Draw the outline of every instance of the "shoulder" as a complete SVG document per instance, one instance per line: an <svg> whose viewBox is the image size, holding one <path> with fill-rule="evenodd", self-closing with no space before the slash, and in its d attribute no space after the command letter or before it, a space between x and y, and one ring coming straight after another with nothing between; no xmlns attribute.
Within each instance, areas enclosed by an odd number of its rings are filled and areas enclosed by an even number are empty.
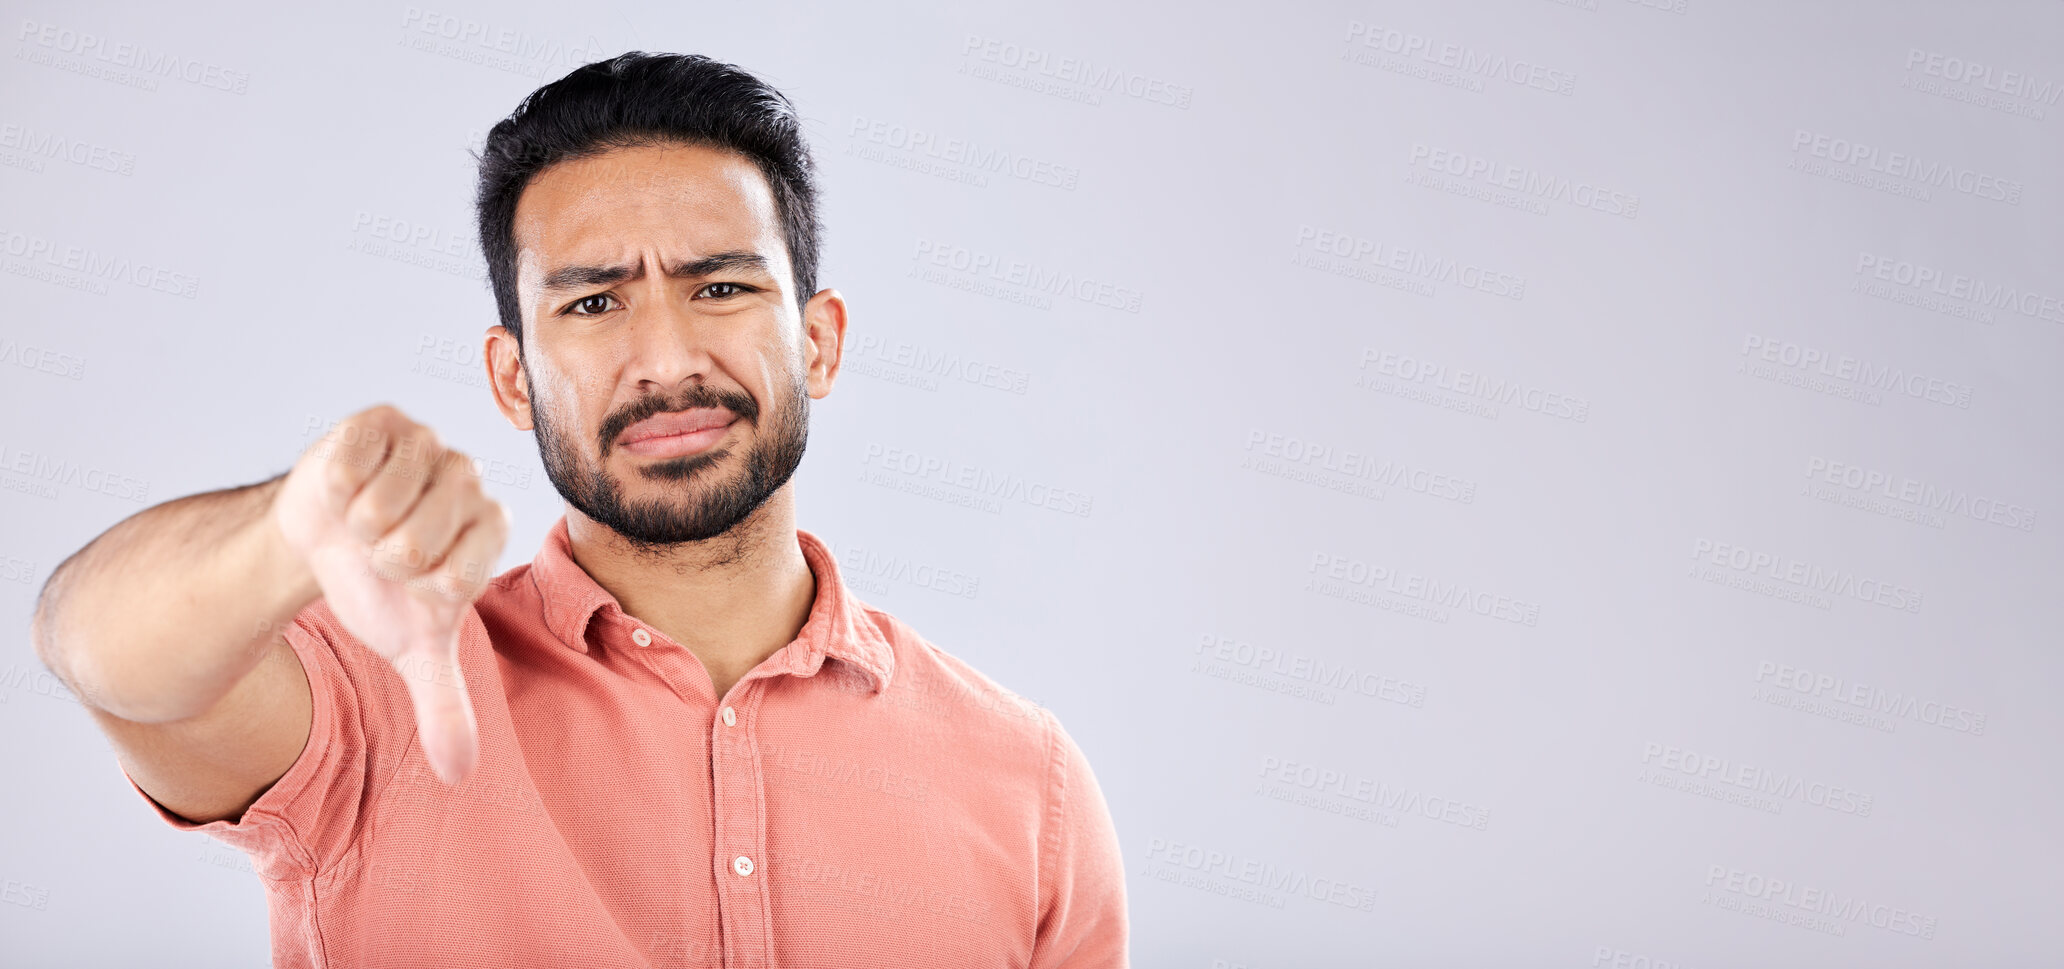
<svg viewBox="0 0 2064 969"><path fill-rule="evenodd" d="M1063 851L1068 842L1100 839L1092 850L1110 852L1110 820L1096 776L1082 748L1050 709L1012 690L882 610L869 607L864 612L893 644L897 663L884 696L900 706L917 711L931 728L924 734L936 755L978 765L987 804L1020 804L1028 813L1021 817L1036 835L1042 859Z"/></svg>
<svg viewBox="0 0 2064 969"><path fill-rule="evenodd" d="M513 567L492 578L475 602L476 609L480 611L500 610L539 598L539 583L532 578L533 564L526 562Z"/></svg>
<svg viewBox="0 0 2064 969"><path fill-rule="evenodd" d="M1003 685L968 662L917 632L913 627L884 610L861 603L864 620L873 624L890 644L896 661L883 696L896 706L939 724L996 755L1008 753L1043 772L1053 756L1060 731L1057 719L1045 707Z"/></svg>
<svg viewBox="0 0 2064 969"><path fill-rule="evenodd" d="M541 582L531 563L526 562L513 567L493 578L472 604L469 626L477 623L480 628L481 644L493 652L503 652L552 634L547 627L551 611L548 600L569 599L574 595L571 590Z"/></svg>

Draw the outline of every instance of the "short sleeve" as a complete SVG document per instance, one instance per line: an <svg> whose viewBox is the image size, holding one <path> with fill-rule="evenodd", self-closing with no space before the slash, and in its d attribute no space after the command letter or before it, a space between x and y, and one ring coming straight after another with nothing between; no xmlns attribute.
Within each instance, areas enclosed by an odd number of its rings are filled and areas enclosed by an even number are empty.
<svg viewBox="0 0 2064 969"><path fill-rule="evenodd" d="M193 822L165 809L129 778L130 784L162 819L179 831L201 831L248 854L257 873L272 879L307 877L334 866L359 838L375 794L393 774L414 740L414 717L401 679L343 629L320 597L297 614L283 634L305 671L311 692L311 725L307 742L294 764L235 821Z"/></svg>
<svg viewBox="0 0 2064 969"><path fill-rule="evenodd" d="M1128 926L1122 855L1108 806L1085 755L1050 711L1040 708L1048 728L1050 757L1047 809L1042 823L1038 867L1039 912L1031 969L1101 969L1128 966Z"/></svg>

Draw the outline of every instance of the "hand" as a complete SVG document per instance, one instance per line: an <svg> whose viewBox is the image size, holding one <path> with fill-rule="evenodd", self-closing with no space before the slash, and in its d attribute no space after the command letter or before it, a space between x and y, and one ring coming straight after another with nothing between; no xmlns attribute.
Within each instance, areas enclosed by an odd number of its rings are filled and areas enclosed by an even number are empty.
<svg viewBox="0 0 2064 969"><path fill-rule="evenodd" d="M447 784L463 779L477 760L477 729L458 662L459 635L466 612L490 580L509 531L508 509L484 493L468 457L444 447L432 430L381 404L341 421L306 451L284 480L271 509L288 544L305 559L331 609L345 629L394 666L408 687L428 763Z"/></svg>

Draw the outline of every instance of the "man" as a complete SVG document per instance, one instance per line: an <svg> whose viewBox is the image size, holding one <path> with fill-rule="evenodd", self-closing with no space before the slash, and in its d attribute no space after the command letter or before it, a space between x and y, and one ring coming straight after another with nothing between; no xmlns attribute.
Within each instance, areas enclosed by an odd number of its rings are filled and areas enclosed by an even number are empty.
<svg viewBox="0 0 2064 969"><path fill-rule="evenodd" d="M484 355L496 406L516 428L533 430L549 477L569 507L531 563L491 577L509 522L464 458L394 408L377 406L339 422L281 478L157 505L115 526L59 567L37 604L37 652L87 703L137 789L173 827L207 832L248 852L268 891L276 966L1118 966L1126 963L1125 896L1115 831L1089 765L1059 722L849 593L825 544L797 526L791 475L803 455L810 402L831 392L846 338L847 308L836 289L818 289L814 173L793 105L748 72L701 57L632 53L581 68L537 91L490 132L480 164L479 226L501 322L487 331Z"/></svg>

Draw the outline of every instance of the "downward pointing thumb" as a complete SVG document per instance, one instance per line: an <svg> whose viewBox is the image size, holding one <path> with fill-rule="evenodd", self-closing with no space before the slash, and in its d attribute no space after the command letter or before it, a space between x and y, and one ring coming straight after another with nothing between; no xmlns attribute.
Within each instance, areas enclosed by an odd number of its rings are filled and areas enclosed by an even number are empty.
<svg viewBox="0 0 2064 969"><path fill-rule="evenodd" d="M428 763L445 784L456 784L472 771L478 756L477 726L454 649L445 656L412 664L425 676L405 676L411 693L420 738Z"/></svg>

